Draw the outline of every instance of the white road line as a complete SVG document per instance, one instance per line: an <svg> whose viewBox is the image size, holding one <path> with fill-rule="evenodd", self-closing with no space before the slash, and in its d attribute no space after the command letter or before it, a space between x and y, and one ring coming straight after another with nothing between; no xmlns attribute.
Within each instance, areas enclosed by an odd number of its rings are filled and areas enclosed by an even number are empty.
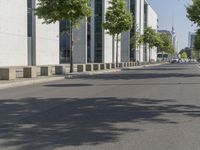
<svg viewBox="0 0 200 150"><path fill-rule="evenodd" d="M198 64L196 64L197 68L199 68L200 70L200 65Z"/></svg>

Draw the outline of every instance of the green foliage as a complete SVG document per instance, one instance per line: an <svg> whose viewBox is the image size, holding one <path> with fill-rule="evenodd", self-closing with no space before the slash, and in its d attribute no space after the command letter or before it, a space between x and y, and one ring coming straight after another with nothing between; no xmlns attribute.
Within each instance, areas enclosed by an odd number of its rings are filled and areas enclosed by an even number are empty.
<svg viewBox="0 0 200 150"><path fill-rule="evenodd" d="M185 52L186 53L188 57L192 58L192 49L187 47L183 49L178 53L181 54Z"/></svg>
<svg viewBox="0 0 200 150"><path fill-rule="evenodd" d="M92 15L92 11L90 7L88 7L89 0L38 0L37 8L35 9L35 13L39 18L44 20L44 23L48 24L57 22L58 21L62 21L69 20L71 23L73 28L79 26L81 20L86 20L86 17L88 17Z"/></svg>
<svg viewBox="0 0 200 150"><path fill-rule="evenodd" d="M148 27L144 30L144 34L142 36L142 40L144 44L148 44L149 48L153 48L154 46L158 46L159 42L159 39L155 30L150 27Z"/></svg>
<svg viewBox="0 0 200 150"><path fill-rule="evenodd" d="M102 24L103 28L107 30L107 33L115 37L116 37L116 63L118 66L118 50L119 34L122 34L120 33L128 31L132 28L133 22L132 14L128 11L126 4L124 0L110 0L109 3L110 7L108 7L108 9L106 13L106 21Z"/></svg>
<svg viewBox="0 0 200 150"><path fill-rule="evenodd" d="M192 0L192 4L187 6L186 8L187 12L187 16L189 19L189 20L193 22L199 26L200 26L200 14L199 16L200 12L200 0Z"/></svg>
<svg viewBox="0 0 200 150"><path fill-rule="evenodd" d="M142 35L141 35L137 25L136 26L136 31L134 35L132 37L131 35L130 42L131 50L136 49L142 44Z"/></svg>
<svg viewBox="0 0 200 150"><path fill-rule="evenodd" d="M176 52L175 47L171 44L169 47L168 54L174 55Z"/></svg>
<svg viewBox="0 0 200 150"><path fill-rule="evenodd" d="M108 3L111 5L109 6L106 15L106 20L103 24L103 28L107 30L108 30L108 34L115 36L117 34L121 34L119 33L125 32L131 29L133 24L132 14L131 13L126 10L128 10L126 6L126 4L124 0L112 0Z"/></svg>
<svg viewBox="0 0 200 150"><path fill-rule="evenodd" d="M194 44L194 50L196 51L200 51L200 30L199 28L196 32L196 34Z"/></svg>
<svg viewBox="0 0 200 150"><path fill-rule="evenodd" d="M161 41L159 46L158 47L158 51L163 52L170 54L174 54L175 53L175 49L173 45L172 44L172 40L170 36L168 34L164 33L158 33L159 38Z"/></svg>
<svg viewBox="0 0 200 150"><path fill-rule="evenodd" d="M188 57L187 53L185 52L184 51L181 55L182 60L183 59L187 59Z"/></svg>
<svg viewBox="0 0 200 150"><path fill-rule="evenodd" d="M89 2L89 0L38 0L37 7L35 10L35 15L37 15L39 19L43 19L44 20L43 24L44 23L48 24L57 22L66 21L66 20L70 22L70 28L68 29L66 28L65 30L70 32L70 72L73 72L73 38L72 29L78 27L79 27L81 21L85 20L86 22L86 18L92 15L92 11L90 7L88 6Z"/></svg>

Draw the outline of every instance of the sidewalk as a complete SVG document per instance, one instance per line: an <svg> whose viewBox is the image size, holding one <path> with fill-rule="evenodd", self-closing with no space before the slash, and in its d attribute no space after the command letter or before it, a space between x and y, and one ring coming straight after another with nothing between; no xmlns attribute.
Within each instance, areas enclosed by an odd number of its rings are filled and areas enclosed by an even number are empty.
<svg viewBox="0 0 200 150"><path fill-rule="evenodd" d="M45 77L29 78L31 79L25 78L27 79L23 78L19 78L15 80L5 81L7 80L0 80L0 90L14 87L24 86L34 84L49 82L54 81L61 80L65 78L62 76L52 76L50 77Z"/></svg>
<svg viewBox="0 0 200 150"><path fill-rule="evenodd" d="M0 80L0 90L10 88L23 86L36 84L48 82L60 80L65 79L77 78L81 76L88 76L98 74L103 74L108 73L117 72L125 70L135 69L139 68L155 66L162 65L160 64L152 64L150 65L145 65L141 66L131 67L116 69L106 70L90 72L84 72L78 73L80 72L69 73L65 75L58 76L42 77L42 76L35 78L28 79L23 78L19 78L15 80L5 81L7 80Z"/></svg>

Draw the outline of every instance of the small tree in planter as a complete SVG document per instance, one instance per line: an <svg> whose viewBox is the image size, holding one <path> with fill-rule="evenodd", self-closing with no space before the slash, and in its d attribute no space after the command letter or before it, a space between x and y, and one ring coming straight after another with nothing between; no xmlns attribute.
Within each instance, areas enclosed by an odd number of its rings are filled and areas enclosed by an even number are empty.
<svg viewBox="0 0 200 150"><path fill-rule="evenodd" d="M119 60L118 59L119 54L118 53L118 49L119 35L123 32L129 31L132 27L133 23L132 15L128 10L126 7L126 4L124 0L112 0L109 2L110 6L108 9L106 15L106 20L103 24L103 28L107 30L107 33L115 37L116 39L116 64L118 65Z"/></svg>
<svg viewBox="0 0 200 150"><path fill-rule="evenodd" d="M57 22L58 21L59 22L68 20L70 23L70 25L69 29L66 29L67 32L70 28L70 37L71 42L70 47L70 73L74 72L73 71L73 41L72 30L79 27L81 21L86 21L86 18L92 15L92 11L90 7L88 6L89 2L89 0L38 0L37 7L35 10L35 13L39 18L44 20L44 23L48 24Z"/></svg>
<svg viewBox="0 0 200 150"><path fill-rule="evenodd" d="M150 27L148 27L144 30L144 34L142 36L143 42L144 44L148 44L149 50L149 62L151 62L151 49L155 46L157 47L158 46L160 41L156 31Z"/></svg>
<svg viewBox="0 0 200 150"><path fill-rule="evenodd" d="M142 36L137 25L136 26L135 32L133 36L131 36L130 41L131 50L134 50L135 48L135 54L137 50L142 44L143 43ZM141 63L140 57L141 59L141 53L139 49L139 63Z"/></svg>

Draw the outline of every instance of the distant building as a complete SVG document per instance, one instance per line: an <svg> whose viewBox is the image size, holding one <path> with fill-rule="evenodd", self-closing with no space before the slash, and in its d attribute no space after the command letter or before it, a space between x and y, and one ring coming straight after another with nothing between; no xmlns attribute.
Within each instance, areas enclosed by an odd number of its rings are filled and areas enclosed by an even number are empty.
<svg viewBox="0 0 200 150"><path fill-rule="evenodd" d="M189 32L188 37L188 47L192 49L193 47L194 49L194 43L196 34L195 33Z"/></svg>

